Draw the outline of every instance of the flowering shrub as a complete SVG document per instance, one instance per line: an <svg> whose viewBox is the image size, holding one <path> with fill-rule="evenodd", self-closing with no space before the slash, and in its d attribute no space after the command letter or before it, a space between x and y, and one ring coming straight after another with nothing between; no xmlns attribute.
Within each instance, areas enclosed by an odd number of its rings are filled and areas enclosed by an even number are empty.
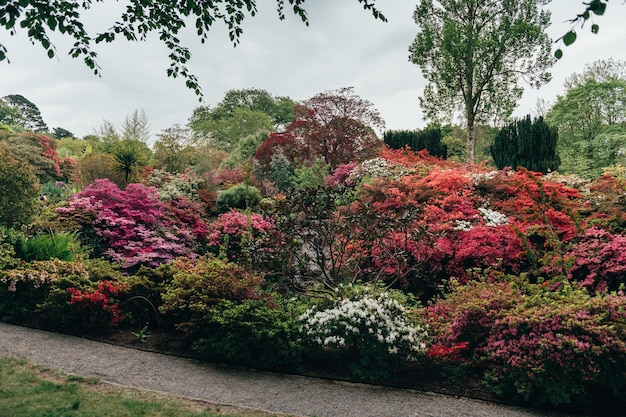
<svg viewBox="0 0 626 417"><path fill-rule="evenodd" d="M622 235L614 235L600 229L590 228L585 234L566 254L566 258L571 258L572 265L568 272L568 278L581 283L584 287L593 292L615 291L626 283L626 237Z"/></svg>
<svg viewBox="0 0 626 417"><path fill-rule="evenodd" d="M332 171L331 175L327 176L324 182L325 185L330 186L352 186L356 185L356 182L350 178L352 172L358 164L355 163L349 163L340 165Z"/></svg>
<svg viewBox="0 0 626 417"><path fill-rule="evenodd" d="M102 330L102 328L109 329L116 326L122 322L125 318L122 313L117 298L120 292L124 290L124 285L120 283L111 281L100 281L96 283L95 288L83 290L73 287L68 288L68 292L70 296L69 304L77 309L81 316L83 328L87 330Z"/></svg>
<svg viewBox="0 0 626 417"><path fill-rule="evenodd" d="M412 323L404 306L386 292L373 293L366 288L364 294L349 298L338 298L332 307L321 310L312 307L299 317L302 324L301 332L305 340L332 350L345 354L345 360L357 362L352 364L352 372L363 377L373 376L384 379L390 377L387 372L391 371L390 365L394 360L415 360L426 348L427 331L422 325Z"/></svg>
<svg viewBox="0 0 626 417"><path fill-rule="evenodd" d="M191 201L198 200L198 191L201 185L204 181L194 173L189 172L174 174L164 170L154 169L149 174L144 182L149 186L155 187L158 191L159 197L162 201L168 201L182 197Z"/></svg>
<svg viewBox="0 0 626 417"><path fill-rule="evenodd" d="M208 250L221 257L230 261L240 261L250 257L255 252L259 250L273 251L271 235L275 233L275 226L272 220L256 213L245 213L232 210L218 216L218 218L209 225L209 233L207 237L207 246Z"/></svg>
<svg viewBox="0 0 626 417"><path fill-rule="evenodd" d="M623 399L622 389L626 384L624 376L626 353L626 296L591 296L581 291L562 286L558 291L536 284L502 282L498 283L480 283L455 288L447 298L425 309L424 314L433 331L434 341L448 347L468 341L473 362L486 367L485 380L495 393L543 404L559 404L591 400L594 394L608 390L614 398Z"/></svg>
<svg viewBox="0 0 626 417"><path fill-rule="evenodd" d="M113 183L105 178L95 182L69 199L69 207L60 207L56 209L58 214L70 216L77 211L93 215L93 224L84 224L83 228L94 232L104 243L104 247L99 248L109 259L122 262L125 268L133 268L142 264L156 266L179 256L193 256L197 241L203 239L208 230L199 215L199 208L180 197L167 203L160 201L156 189L139 184L129 184L125 190L121 190Z"/></svg>

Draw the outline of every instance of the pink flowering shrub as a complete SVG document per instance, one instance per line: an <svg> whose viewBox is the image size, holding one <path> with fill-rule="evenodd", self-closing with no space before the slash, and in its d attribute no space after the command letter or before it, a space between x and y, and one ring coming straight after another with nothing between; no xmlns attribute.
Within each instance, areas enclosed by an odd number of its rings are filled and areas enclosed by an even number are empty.
<svg viewBox="0 0 626 417"><path fill-rule="evenodd" d="M434 342L450 347L468 341L473 362L485 369L485 380L490 388L499 395L521 399L539 404L564 404L593 399L598 392L608 392L613 400L624 400L622 390L626 385L626 297L621 295L609 296L590 296L585 292L565 286L555 292L540 284L476 283L471 286L459 286L444 300L423 310L433 332Z"/></svg>
<svg viewBox="0 0 626 417"><path fill-rule="evenodd" d="M585 234L566 254L572 264L568 272L568 278L581 284L584 287L593 292L615 291L626 283L626 237L622 235L614 235L600 229L590 228Z"/></svg>
<svg viewBox="0 0 626 417"><path fill-rule="evenodd" d="M209 232L207 236L207 249L217 255L230 261L238 261L250 256L256 251L273 251L275 248L276 238L276 230L274 222L260 214L254 213L246 213L232 210L218 216L218 218L209 225Z"/></svg>
<svg viewBox="0 0 626 417"><path fill-rule="evenodd" d="M99 179L69 199L69 207L56 208L59 214L85 213L93 216L93 224L84 224L83 228L92 230L103 243L103 247L99 248L109 259L123 263L124 268L128 269L143 265L155 266L180 256L194 256L194 250L197 246L197 242L202 240L208 231L205 223L200 217L199 208L182 197L166 202L160 201L156 189L139 184L129 184L125 190L120 190L117 185L106 179Z"/></svg>
<svg viewBox="0 0 626 417"><path fill-rule="evenodd" d="M350 178L350 175L357 165L357 163L353 163L343 164L334 169L331 175L327 176L324 181L324 184L328 186L352 186L356 185L356 181Z"/></svg>

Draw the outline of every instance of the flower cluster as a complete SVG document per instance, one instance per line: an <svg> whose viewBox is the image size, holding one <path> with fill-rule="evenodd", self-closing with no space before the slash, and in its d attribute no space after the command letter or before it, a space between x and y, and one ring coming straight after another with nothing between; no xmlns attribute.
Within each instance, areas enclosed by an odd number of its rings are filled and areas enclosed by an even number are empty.
<svg viewBox="0 0 626 417"><path fill-rule="evenodd" d="M344 298L337 300L334 307L319 311L315 308L308 309L299 319L302 323L301 332L311 341L320 345L342 349L353 349L365 346L382 346L390 354L403 356L407 359L413 359L426 348L425 340L427 336L425 328L420 325L412 324L408 321L406 311L403 305L396 300L389 297L388 293L381 293L377 295L367 295L354 299Z"/></svg>
<svg viewBox="0 0 626 417"><path fill-rule="evenodd" d="M70 305L74 306L84 314L84 323L86 327L96 329L103 325L110 328L116 326L122 322L125 318L121 311L117 298L121 290L124 290L124 285L118 282L104 280L97 283L96 288L83 291L74 287L67 288L70 295Z"/></svg>
<svg viewBox="0 0 626 417"><path fill-rule="evenodd" d="M168 201L182 197L192 201L198 199L198 191L200 186L204 181L195 174L190 172L176 174L170 173L164 170L154 169L148 176L145 181L147 185L157 188L159 197L163 201Z"/></svg>

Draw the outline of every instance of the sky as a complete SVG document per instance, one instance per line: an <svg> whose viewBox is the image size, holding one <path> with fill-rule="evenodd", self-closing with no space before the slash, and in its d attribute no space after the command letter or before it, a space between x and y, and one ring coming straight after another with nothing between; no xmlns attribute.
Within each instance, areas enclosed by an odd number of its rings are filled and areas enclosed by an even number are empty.
<svg viewBox="0 0 626 417"><path fill-rule="evenodd" d="M426 84L418 66L408 61L408 49L419 29L411 17L419 0L377 0L377 4L389 21L377 21L355 0L310 0L305 3L310 23L307 28L296 15L288 15L285 21L278 20L275 0L258 0L258 15L243 22L243 33L238 46L234 47L222 26L213 26L206 44L201 44L194 35L193 27L182 36L183 43L191 48L192 56L188 66L199 79L205 100L200 104L194 92L186 88L183 79L167 78L168 51L155 36L140 44L121 41L95 46L103 75L97 78L83 62L66 55L72 43L58 36L50 36L58 51L58 58L48 59L42 47L31 45L23 33L12 37L5 30L0 30L0 42L7 47L10 63L0 61L0 97L19 93L38 106L49 128L62 127L81 137L92 133L106 120L119 128L125 117L135 110L144 110L150 122L152 135L176 124L185 125L197 105L216 105L228 90L251 88L264 89L274 96L287 96L297 101L305 100L319 93L344 87L353 87L357 95L370 101L386 122L386 129L418 129L426 126L419 105L419 98ZM564 57L552 67L553 80L537 91L524 84L525 92L514 115L519 117L535 112L537 98L552 102L563 90L563 83L567 76L584 69L585 64L602 59L626 60L626 50L623 46L626 35L626 5L609 3L606 16L594 18L601 28L597 36L590 33L590 23L576 31L580 34L574 45L564 48ZM547 33L555 40L573 27L567 20L584 10L581 0L553 0L547 7L552 13L552 23ZM106 29L114 22L125 2L106 1L93 7L85 17L87 30L93 34Z"/></svg>

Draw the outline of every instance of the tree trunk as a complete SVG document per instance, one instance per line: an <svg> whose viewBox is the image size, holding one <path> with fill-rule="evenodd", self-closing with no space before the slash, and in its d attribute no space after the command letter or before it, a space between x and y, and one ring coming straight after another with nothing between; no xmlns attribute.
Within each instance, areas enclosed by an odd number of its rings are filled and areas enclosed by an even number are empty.
<svg viewBox="0 0 626 417"><path fill-rule="evenodd" d="M467 117L467 140L466 145L467 163L474 163L474 159L475 137L475 132L474 115Z"/></svg>

